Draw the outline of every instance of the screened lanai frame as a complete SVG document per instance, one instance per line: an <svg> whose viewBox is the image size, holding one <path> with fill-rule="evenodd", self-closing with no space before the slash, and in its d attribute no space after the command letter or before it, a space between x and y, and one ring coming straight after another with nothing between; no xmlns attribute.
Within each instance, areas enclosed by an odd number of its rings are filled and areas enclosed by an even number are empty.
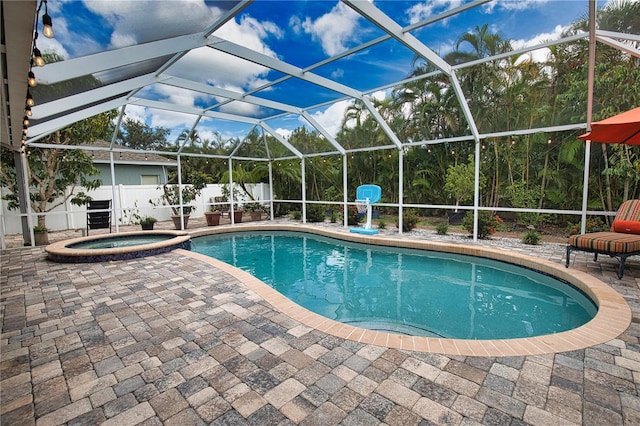
<svg viewBox="0 0 640 426"><path fill-rule="evenodd" d="M589 170L589 142L586 149L583 206L581 211L572 210L526 209L483 207L479 205L480 144L482 140L490 138L588 129L591 119L594 56L596 40L640 58L640 52L624 44L620 40L640 41L640 36L595 30L595 1L589 0L590 32L454 66L448 64L410 32L490 2L490 0L476 0L403 28L373 3L366 1L343 0L344 4L364 18L369 25L380 30L380 35L346 51L302 68L221 38L214 33L230 20L238 16L254 3L259 8L259 2L241 1L218 17L217 21L202 31L88 55L50 64L38 70L38 77L43 83L52 84L83 76L110 75L113 81L95 89L49 100L33 108L34 116L26 143L27 147L49 148L53 146L39 142L42 138L72 123L112 109L119 109L121 120L128 104L194 115L191 133L196 129L200 120L205 117L240 122L271 136L287 147L292 155L278 158L256 158L237 155L240 144L228 157L183 152L184 144L177 152L149 151L144 152L176 157L179 171L182 157L205 156L228 160L230 176L233 184L232 165L234 161L265 161L269 163L269 184L273 188L271 165L276 160L298 160L302 171L301 200L276 200L298 202L302 204L303 221L306 221L306 205L315 202L306 200L305 181L305 165L307 160L317 156L340 155L343 161L343 199L341 203L345 208L355 200L348 200L348 154L364 150L397 149L399 154L399 203L389 205L398 208L399 229L402 233L403 208L426 208L451 209L451 205L407 204L403 203L403 155L405 148L435 144L473 141L475 145L475 185L473 206L460 207L474 212L474 240L477 239L477 219L479 210L516 211L562 214L581 214L584 222L587 214L596 214L586 209L587 181ZM590 65L587 122L486 134L479 133L457 78L457 70L487 62L520 55L549 46L570 42L579 39L590 39ZM470 134L458 137L416 141L400 141L369 98L373 93L390 89L411 81L429 77L440 72L448 76L468 124ZM388 41L396 42L438 69L433 73L407 78L364 90L357 90L314 72L325 66ZM193 50L204 46L277 72L281 76L251 91L237 92L170 75L167 71ZM343 100L359 100L389 138L389 145L350 150L341 146L309 112ZM268 122L286 115L297 115L327 140L335 150L303 154L276 132ZM306 105L296 105L294 101L282 102L263 96L268 90L289 80L295 80L336 94L332 100ZM188 107L143 97L144 91L157 84L164 84L199 92L218 101L202 108ZM22 98L15 101L12 96L11 104L18 103L17 109L11 107L7 114L11 130L7 134L10 148L17 149L20 137L16 123L22 119ZM261 108L261 117L220 111L225 106L239 102L251 104ZM117 137L114 133L109 151L116 154L120 149L113 145ZM28 205L26 215L31 229L32 215ZM126 74L114 79L118 73L112 70L123 70ZM76 150L78 146L54 146ZM32 6L35 12L36 2L28 1ZM276 201L271 193L271 206ZM271 115L264 114L271 109Z"/></svg>

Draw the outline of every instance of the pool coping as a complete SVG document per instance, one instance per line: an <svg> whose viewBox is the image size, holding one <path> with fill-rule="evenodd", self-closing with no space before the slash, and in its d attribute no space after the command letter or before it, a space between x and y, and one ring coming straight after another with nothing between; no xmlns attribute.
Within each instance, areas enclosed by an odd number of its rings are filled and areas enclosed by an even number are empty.
<svg viewBox="0 0 640 426"><path fill-rule="evenodd" d="M94 262L114 260L121 260L149 256L159 254L179 248L189 248L191 235L187 232L183 231L163 230L150 230L148 231L135 231L119 233L100 234L93 236L87 236L75 238L57 242L50 244L45 247L49 259L58 262L66 263L71 262ZM113 238L125 238L129 236L138 236L140 235L144 236L153 235L168 235L173 237L166 240L147 244L120 247L96 249L83 249L68 247L78 243Z"/></svg>
<svg viewBox="0 0 640 426"><path fill-rule="evenodd" d="M374 236L352 233L347 228L342 232L305 225L262 224L237 227L205 228L190 233L191 237L196 237L215 234L260 231L285 231L304 232L353 242L386 246L439 251L494 259L537 270L568 282L587 294L599 308L595 318L578 328L555 334L525 338L486 340L449 339L432 337L410 336L370 330L342 323L322 316L302 307L252 275L235 267L205 255L185 250L178 250L183 254L204 262L233 276L282 313L308 327L340 338L388 348L450 355L491 357L540 355L577 350L605 343L616 338L630 326L632 316L631 309L622 296L602 281L581 271L567 269L564 265L518 253L490 248L410 239L391 239L378 235Z"/></svg>

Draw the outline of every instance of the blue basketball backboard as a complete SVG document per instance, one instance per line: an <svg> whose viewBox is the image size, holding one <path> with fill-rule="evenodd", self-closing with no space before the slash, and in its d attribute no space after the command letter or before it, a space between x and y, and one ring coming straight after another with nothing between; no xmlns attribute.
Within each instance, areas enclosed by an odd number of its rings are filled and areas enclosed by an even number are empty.
<svg viewBox="0 0 640 426"><path fill-rule="evenodd" d="M378 185L369 184L365 185L362 185L357 188L356 197L357 200L364 200L368 198L370 204L377 203L381 198L381 189Z"/></svg>

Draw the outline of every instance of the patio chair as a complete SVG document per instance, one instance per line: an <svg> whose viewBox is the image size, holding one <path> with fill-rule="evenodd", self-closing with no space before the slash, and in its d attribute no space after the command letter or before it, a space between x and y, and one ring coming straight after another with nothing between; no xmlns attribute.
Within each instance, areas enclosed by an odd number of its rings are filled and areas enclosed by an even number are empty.
<svg viewBox="0 0 640 426"><path fill-rule="evenodd" d="M226 197L222 196L217 196L210 199L210 202L215 205L215 208L221 211L221 216L224 217L225 215L229 218L230 218L229 211L229 205Z"/></svg>
<svg viewBox="0 0 640 426"><path fill-rule="evenodd" d="M619 259L619 265L617 275L620 280L623 276L626 260L629 256L640 255L640 200L628 200L621 205L616 215L610 231L606 232L598 232L573 235L569 237L569 244L566 248L566 262L565 266L569 268L570 258L570 253L577 250L594 253L594 261L597 261L598 254L605 254Z"/></svg>
<svg viewBox="0 0 640 426"><path fill-rule="evenodd" d="M111 200L93 200L88 202L87 207L87 235L89 235L89 229L103 229L108 228L111 234ZM103 210L93 212L90 210Z"/></svg>

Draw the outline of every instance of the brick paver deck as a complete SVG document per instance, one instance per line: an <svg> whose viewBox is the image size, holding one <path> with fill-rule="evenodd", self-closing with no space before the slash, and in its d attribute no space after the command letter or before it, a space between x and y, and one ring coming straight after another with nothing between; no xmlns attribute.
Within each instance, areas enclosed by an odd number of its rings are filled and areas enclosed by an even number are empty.
<svg viewBox="0 0 640 426"><path fill-rule="evenodd" d="M640 425L640 343L640 289L640 262L630 258L623 280L616 279L616 260L603 258L595 264L587 254L577 254L571 267L597 276L624 296L633 311L633 321L625 333L607 343L577 351L545 355L491 358L454 356L398 350L341 339L310 328L279 311L231 275L178 251L142 259L91 264L58 264L47 261L41 247L2 251L0 370L1 424L6 425L134 425L197 425L290 424L313 425L507 424L560 425L566 424L619 425ZM562 264L565 246L550 243L537 247L512 245L508 248ZM478 243L499 246L499 240Z"/></svg>

